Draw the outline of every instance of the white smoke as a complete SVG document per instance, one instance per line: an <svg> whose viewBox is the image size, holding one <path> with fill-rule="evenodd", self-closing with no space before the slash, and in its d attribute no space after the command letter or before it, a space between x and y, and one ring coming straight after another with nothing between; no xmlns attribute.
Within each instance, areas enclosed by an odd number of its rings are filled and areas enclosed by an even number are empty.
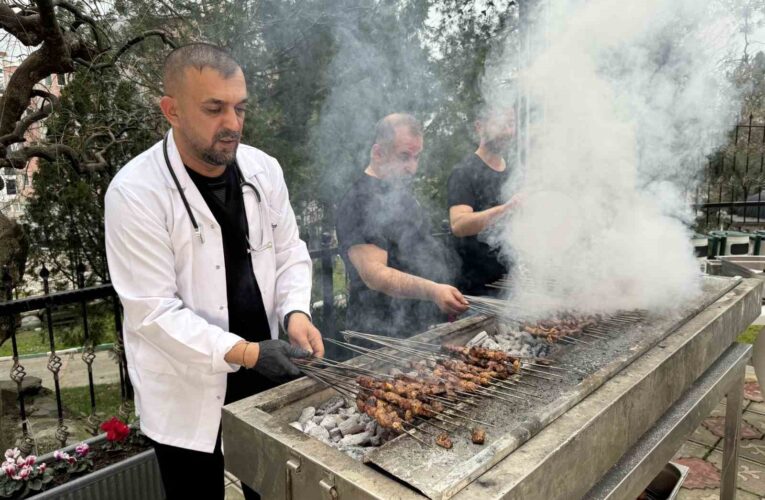
<svg viewBox="0 0 765 500"><path fill-rule="evenodd" d="M506 191L523 194L523 206L506 221L496 226L491 241L500 242L504 254L515 261L513 299L526 311L542 314L555 308L608 312L616 309L673 307L699 293L700 273L690 242L688 224L692 215L683 193L691 186L702 156L721 144L725 133L735 122L737 105L721 65L737 35L738 23L706 2L694 0L642 0L638 2L552 0L546 3L533 39L540 42L530 65L519 74L519 87L532 104L529 152ZM496 87L486 90L487 102L495 101L511 91ZM494 71L511 71L515 48L507 47L507 65Z"/></svg>

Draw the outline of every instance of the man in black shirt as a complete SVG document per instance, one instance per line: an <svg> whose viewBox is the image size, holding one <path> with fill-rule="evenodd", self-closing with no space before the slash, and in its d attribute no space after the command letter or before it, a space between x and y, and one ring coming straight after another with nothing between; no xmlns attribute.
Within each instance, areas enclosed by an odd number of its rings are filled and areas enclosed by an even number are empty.
<svg viewBox="0 0 765 500"><path fill-rule="evenodd" d="M467 302L459 291L449 284L458 264L445 247L432 237L428 218L411 191L410 182L416 171L423 142L421 124L409 114L391 114L378 123L375 144L371 147L370 161L362 177L355 182L339 204L337 215L337 233L340 249L351 281L346 325L347 329L404 337L412 335L432 324L445 320L447 314L456 315L467 310Z"/></svg>
<svg viewBox="0 0 765 500"><path fill-rule="evenodd" d="M510 175L504 156L514 134L514 115L512 110L490 109L478 116L475 125L480 142L478 149L455 166L448 181L448 201L451 230L455 238L457 250L462 260L462 271L457 285L469 295L485 295L491 291L486 285L496 281L509 271L496 249L487 244L481 233L489 227L501 216L513 208L520 198L515 197L507 203L503 201L502 190Z"/></svg>

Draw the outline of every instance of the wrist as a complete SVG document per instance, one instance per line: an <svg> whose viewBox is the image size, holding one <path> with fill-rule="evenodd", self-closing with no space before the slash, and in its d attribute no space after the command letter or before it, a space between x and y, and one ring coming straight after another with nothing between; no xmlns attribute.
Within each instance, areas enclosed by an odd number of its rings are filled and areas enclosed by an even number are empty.
<svg viewBox="0 0 765 500"><path fill-rule="evenodd" d="M294 314L305 316L309 323L312 323L311 317L303 311L299 310L293 310L286 314L284 318L284 331L288 331L290 321Z"/></svg>
<svg viewBox="0 0 765 500"><path fill-rule="evenodd" d="M257 363L259 356L260 346L258 342L249 342L244 353L244 367L249 369L254 367Z"/></svg>

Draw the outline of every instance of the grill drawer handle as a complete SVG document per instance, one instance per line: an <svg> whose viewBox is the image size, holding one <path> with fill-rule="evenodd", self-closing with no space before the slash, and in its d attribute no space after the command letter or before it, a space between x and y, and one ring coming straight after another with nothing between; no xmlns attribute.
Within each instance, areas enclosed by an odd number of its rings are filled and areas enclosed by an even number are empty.
<svg viewBox="0 0 765 500"><path fill-rule="evenodd" d="M332 484L332 479L322 479L319 483L321 490L323 494L323 498L326 498L330 500L338 500L338 495L337 490L333 483Z"/></svg>
<svg viewBox="0 0 765 500"><path fill-rule="evenodd" d="M299 459L289 459L286 463L286 487L285 496L286 500L293 500L293 482L292 473L295 472L296 473L300 471L300 467L301 465Z"/></svg>

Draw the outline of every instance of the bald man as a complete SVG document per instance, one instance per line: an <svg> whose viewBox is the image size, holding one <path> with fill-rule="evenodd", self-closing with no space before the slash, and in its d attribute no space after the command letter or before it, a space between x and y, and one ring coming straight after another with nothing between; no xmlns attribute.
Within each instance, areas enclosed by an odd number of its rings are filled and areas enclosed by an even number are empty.
<svg viewBox="0 0 765 500"><path fill-rule="evenodd" d="M172 127L163 140L125 165L110 183L105 202L106 250L112 282L125 310L124 337L129 377L135 389L136 413L140 415L141 430L152 440L168 500L192 498L224 500L224 462L221 443L221 407L300 375L291 359L324 354L321 336L310 320L311 260L304 242L300 238L281 169L276 159L251 146L239 145L248 101L245 77L239 65L226 51L211 45L199 43L181 47L168 54L164 67L165 94L160 101L161 110ZM257 499L258 494L242 483L245 499ZM291 343L278 338L281 323Z"/></svg>
<svg viewBox="0 0 765 500"><path fill-rule="evenodd" d="M340 203L337 212L337 235L340 249L350 281L346 329L408 338L435 323L445 321L448 315L459 315L467 309L467 302L460 292L449 284L455 278L454 272L459 266L455 256L431 235L432 231L428 216L413 196L411 185L423 147L422 126L412 115L397 113L386 116L377 124L374 143L370 152L370 161L360 178L353 184Z"/></svg>

